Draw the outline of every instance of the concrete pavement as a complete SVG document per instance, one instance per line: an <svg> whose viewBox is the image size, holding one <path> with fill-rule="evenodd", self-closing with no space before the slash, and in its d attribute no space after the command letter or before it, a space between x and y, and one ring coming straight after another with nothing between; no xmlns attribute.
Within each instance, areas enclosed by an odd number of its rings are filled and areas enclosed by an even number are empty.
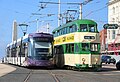
<svg viewBox="0 0 120 82"><path fill-rule="evenodd" d="M12 67L12 66L0 63L0 77L9 73L16 70L16 68Z"/></svg>

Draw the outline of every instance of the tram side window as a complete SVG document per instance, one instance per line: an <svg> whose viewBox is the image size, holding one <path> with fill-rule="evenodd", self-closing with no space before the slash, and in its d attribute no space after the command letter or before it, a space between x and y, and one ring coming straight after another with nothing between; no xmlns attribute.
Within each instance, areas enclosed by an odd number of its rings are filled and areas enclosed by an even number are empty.
<svg viewBox="0 0 120 82"><path fill-rule="evenodd" d="M17 49L13 48L11 50L11 57L16 57L16 50Z"/></svg>
<svg viewBox="0 0 120 82"><path fill-rule="evenodd" d="M64 30L64 34L68 33L67 32L67 28L65 26Z"/></svg>
<svg viewBox="0 0 120 82"><path fill-rule="evenodd" d="M25 43L23 43L21 49L21 56L24 57L25 57Z"/></svg>
<svg viewBox="0 0 120 82"><path fill-rule="evenodd" d="M88 51L89 49L89 44L87 43L82 43L82 51Z"/></svg>
<svg viewBox="0 0 120 82"><path fill-rule="evenodd" d="M77 31L77 25L73 24L75 25L72 25L74 33L75 32Z"/></svg>
<svg viewBox="0 0 120 82"><path fill-rule="evenodd" d="M68 44L66 44L66 53L70 53L70 45Z"/></svg>
<svg viewBox="0 0 120 82"><path fill-rule="evenodd" d="M70 44L71 48L71 53L75 52L74 51L74 44Z"/></svg>
<svg viewBox="0 0 120 82"><path fill-rule="evenodd" d="M70 29L70 33L74 32L73 31L73 29L71 25L69 28Z"/></svg>
<svg viewBox="0 0 120 82"><path fill-rule="evenodd" d="M87 30L87 24L80 24L80 31L82 32L86 32Z"/></svg>
<svg viewBox="0 0 120 82"><path fill-rule="evenodd" d="M66 29L68 34L69 32L69 27L65 27L68 29Z"/></svg>
<svg viewBox="0 0 120 82"><path fill-rule="evenodd" d="M8 46L7 51L7 57L11 56L10 55L10 48Z"/></svg>
<svg viewBox="0 0 120 82"><path fill-rule="evenodd" d="M79 45L77 44L75 44L75 52L79 52Z"/></svg>
<svg viewBox="0 0 120 82"><path fill-rule="evenodd" d="M77 30L77 26L74 24L70 26L70 33L78 31Z"/></svg>
<svg viewBox="0 0 120 82"><path fill-rule="evenodd" d="M63 28L63 34L65 34L65 28Z"/></svg>
<svg viewBox="0 0 120 82"><path fill-rule="evenodd" d="M95 32L95 25L91 24L89 24L89 32Z"/></svg>
<svg viewBox="0 0 120 82"><path fill-rule="evenodd" d="M55 36L57 36L57 30L55 33Z"/></svg>
<svg viewBox="0 0 120 82"><path fill-rule="evenodd" d="M59 30L59 35L63 34L62 33L62 30Z"/></svg>
<svg viewBox="0 0 120 82"><path fill-rule="evenodd" d="M66 44L66 53L74 53L74 44Z"/></svg>
<svg viewBox="0 0 120 82"><path fill-rule="evenodd" d="M63 54L64 53L63 48L63 46L55 46L54 51L55 54Z"/></svg>
<svg viewBox="0 0 120 82"><path fill-rule="evenodd" d="M53 32L54 37L55 36L55 32Z"/></svg>
<svg viewBox="0 0 120 82"><path fill-rule="evenodd" d="M60 35L60 31L58 29L57 34L58 37Z"/></svg>

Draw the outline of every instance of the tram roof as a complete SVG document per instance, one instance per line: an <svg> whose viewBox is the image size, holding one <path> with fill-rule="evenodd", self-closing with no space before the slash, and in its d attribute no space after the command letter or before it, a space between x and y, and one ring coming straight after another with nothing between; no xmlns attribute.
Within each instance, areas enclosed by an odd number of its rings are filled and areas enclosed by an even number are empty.
<svg viewBox="0 0 120 82"><path fill-rule="evenodd" d="M78 23L79 24L98 24L94 21L89 19L80 19L78 20L74 20L76 21L69 22L65 24L60 26L52 31L53 32L54 32L63 28L71 25L74 24Z"/></svg>

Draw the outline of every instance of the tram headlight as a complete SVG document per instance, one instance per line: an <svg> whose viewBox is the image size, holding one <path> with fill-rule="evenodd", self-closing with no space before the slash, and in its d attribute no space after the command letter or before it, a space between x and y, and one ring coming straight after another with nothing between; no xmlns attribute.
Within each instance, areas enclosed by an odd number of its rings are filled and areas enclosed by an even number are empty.
<svg viewBox="0 0 120 82"><path fill-rule="evenodd" d="M95 58L95 61L98 62L98 58Z"/></svg>
<svg viewBox="0 0 120 82"><path fill-rule="evenodd" d="M98 60L98 58L95 58L95 64L97 64Z"/></svg>
<svg viewBox="0 0 120 82"><path fill-rule="evenodd" d="M85 65L85 60L86 62L85 58L82 58L83 65L84 63Z"/></svg>

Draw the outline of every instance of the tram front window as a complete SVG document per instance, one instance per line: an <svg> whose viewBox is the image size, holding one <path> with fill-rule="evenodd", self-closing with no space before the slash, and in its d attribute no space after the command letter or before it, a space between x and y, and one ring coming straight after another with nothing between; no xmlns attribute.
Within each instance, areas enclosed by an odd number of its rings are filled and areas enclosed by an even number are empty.
<svg viewBox="0 0 120 82"><path fill-rule="evenodd" d="M89 49L89 44L87 43L82 43L82 51L88 51Z"/></svg>
<svg viewBox="0 0 120 82"><path fill-rule="evenodd" d="M98 44L90 44L90 47L91 51L98 51Z"/></svg>
<svg viewBox="0 0 120 82"><path fill-rule="evenodd" d="M50 42L35 42L35 51L34 58L38 60L47 60L52 57L52 46Z"/></svg>
<svg viewBox="0 0 120 82"><path fill-rule="evenodd" d="M95 32L95 25L93 24L89 24L89 32Z"/></svg>
<svg viewBox="0 0 120 82"><path fill-rule="evenodd" d="M87 24L80 24L80 30L81 32L85 32L89 29L87 29Z"/></svg>

